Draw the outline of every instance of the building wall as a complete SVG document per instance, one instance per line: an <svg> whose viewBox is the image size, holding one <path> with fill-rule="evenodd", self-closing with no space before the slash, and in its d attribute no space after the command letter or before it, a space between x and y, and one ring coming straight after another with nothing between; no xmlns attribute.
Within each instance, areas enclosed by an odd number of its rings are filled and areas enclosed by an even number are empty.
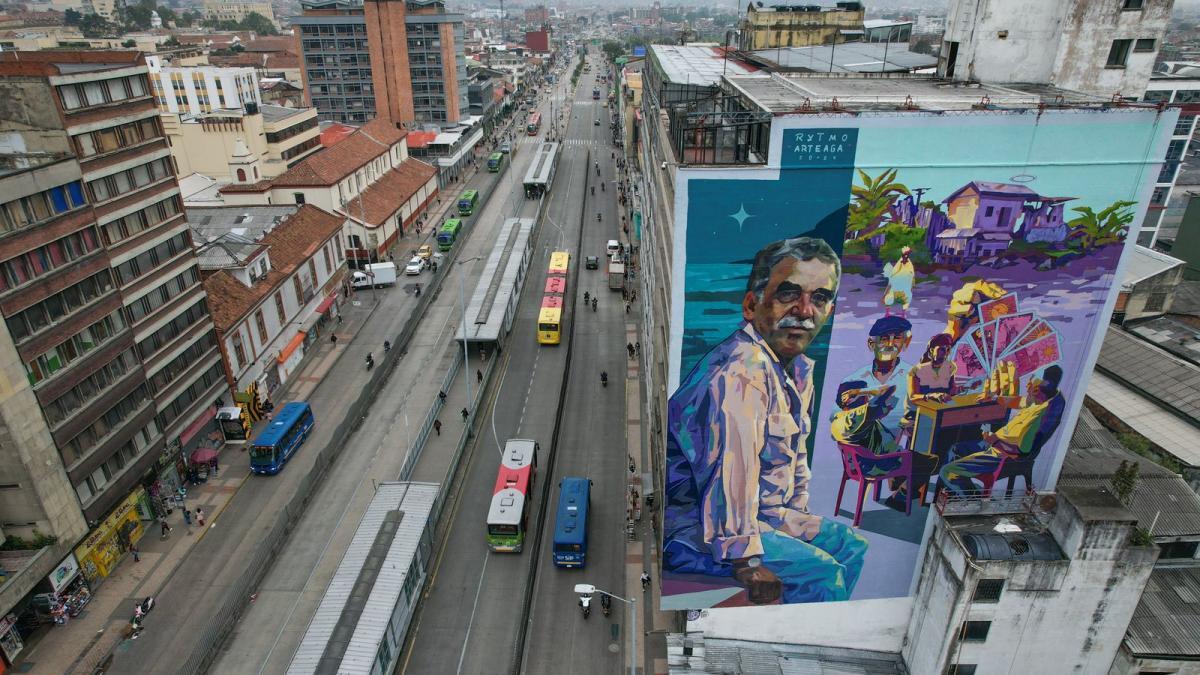
<svg viewBox="0 0 1200 675"><path fill-rule="evenodd" d="M307 11L303 16L292 18L292 25L296 27L302 58L303 81L309 102L317 109L320 119L355 124L360 124L375 118L377 103L365 22L362 13L333 15Z"/></svg>
<svg viewBox="0 0 1200 675"><path fill-rule="evenodd" d="M797 47L846 42L845 37L838 32L842 30L862 30L865 10L847 11L825 7L820 12L762 11L750 6L742 23L741 45L743 50L763 49L779 47Z"/></svg>
<svg viewBox="0 0 1200 675"><path fill-rule="evenodd" d="M238 139L243 140L253 156L260 158L261 178L273 178L285 172L290 165L319 150L319 128L315 123L317 113L311 109L306 113L297 115L276 123L265 123L261 114L229 116L224 118L210 117L200 120L181 120L178 114L163 113L161 117L165 133L170 142L172 155L181 174L198 173L221 180L232 180L229 163ZM274 135L286 135L288 128L309 127L277 142L271 140Z"/></svg>
<svg viewBox="0 0 1200 675"><path fill-rule="evenodd" d="M1179 265L1171 269L1137 283L1127 297L1124 308L1124 322L1164 315L1170 312L1174 291L1182 280L1185 266Z"/></svg>
<svg viewBox="0 0 1200 675"><path fill-rule="evenodd" d="M239 22L252 12L257 13L265 17L273 23L277 24L271 2L232 2L220 0L204 0L203 8L206 18L212 18L222 21L230 21Z"/></svg>
<svg viewBox="0 0 1200 675"><path fill-rule="evenodd" d="M261 105L262 101L255 70L251 68L191 67L187 68L159 67L151 65L151 78L157 103L164 112L189 114L197 116L221 110L245 110L249 104ZM157 57L150 57L153 63Z"/></svg>
<svg viewBox="0 0 1200 675"><path fill-rule="evenodd" d="M409 53L408 52L405 3L394 0L372 0L364 3L365 21L371 70L376 99L376 116L389 118L398 125L414 120Z"/></svg>
<svg viewBox="0 0 1200 675"><path fill-rule="evenodd" d="M1152 248L1160 238L1171 240L1177 238L1186 203L1187 187L1174 184L1180 174L1183 158L1190 154L1191 137L1194 130L1200 96L1200 78L1172 77L1153 77L1148 83L1142 100L1149 103L1166 103L1180 108L1180 117L1172 136L1172 141L1156 180L1150 208L1138 234L1138 244Z"/></svg>

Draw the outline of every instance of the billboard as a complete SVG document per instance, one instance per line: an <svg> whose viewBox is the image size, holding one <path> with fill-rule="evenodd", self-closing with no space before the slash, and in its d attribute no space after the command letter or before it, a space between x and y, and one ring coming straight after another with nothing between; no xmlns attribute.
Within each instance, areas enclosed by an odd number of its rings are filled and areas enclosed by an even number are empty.
<svg viewBox="0 0 1200 675"><path fill-rule="evenodd" d="M952 115L897 113L775 118L769 160L763 168L679 168L676 192L662 578L662 608L681 609L908 596L935 495L976 497L1053 486L1114 301L1118 266L1142 217L1177 114L1146 109L975 111Z"/></svg>

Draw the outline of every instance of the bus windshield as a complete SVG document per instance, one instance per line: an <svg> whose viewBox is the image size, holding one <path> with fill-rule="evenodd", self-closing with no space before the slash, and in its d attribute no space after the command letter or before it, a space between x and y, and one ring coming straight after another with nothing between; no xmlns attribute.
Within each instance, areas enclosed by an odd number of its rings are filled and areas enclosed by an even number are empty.
<svg viewBox="0 0 1200 675"><path fill-rule="evenodd" d="M517 535L518 529L516 525L508 525L492 524L488 526L488 534L497 535Z"/></svg>
<svg viewBox="0 0 1200 675"><path fill-rule="evenodd" d="M539 330L544 331L556 331L559 329L559 325L556 323L539 323Z"/></svg>
<svg viewBox="0 0 1200 675"><path fill-rule="evenodd" d="M251 460L266 461L270 461L274 452L274 448L271 446L251 446L250 453Z"/></svg>

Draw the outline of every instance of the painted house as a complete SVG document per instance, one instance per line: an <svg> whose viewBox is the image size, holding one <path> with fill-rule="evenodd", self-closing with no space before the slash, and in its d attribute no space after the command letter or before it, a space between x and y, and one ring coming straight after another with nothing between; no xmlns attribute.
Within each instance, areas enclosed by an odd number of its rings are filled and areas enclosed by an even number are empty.
<svg viewBox="0 0 1200 675"><path fill-rule="evenodd" d="M1024 211L1027 202L1041 200L1040 196L1032 190L1022 185L981 181L972 181L953 193L943 201L948 216L956 228L978 230L982 232L1013 234L1019 217Z"/></svg>
<svg viewBox="0 0 1200 675"><path fill-rule="evenodd" d="M1044 197L1024 185L983 181L971 181L942 201L946 208L947 229L930 234L931 249L937 261L946 264L966 264L1003 253L1014 239L1048 243L1055 247L1062 247L1070 230L1064 215L1064 205L1074 197Z"/></svg>
<svg viewBox="0 0 1200 675"><path fill-rule="evenodd" d="M1064 246L1069 231L1069 227L1064 216L1064 206L1066 202L1072 201L1074 197L1041 197L1036 201L1028 203L1024 206L1022 219L1016 236L1028 242L1042 242L1049 243L1056 247Z"/></svg>

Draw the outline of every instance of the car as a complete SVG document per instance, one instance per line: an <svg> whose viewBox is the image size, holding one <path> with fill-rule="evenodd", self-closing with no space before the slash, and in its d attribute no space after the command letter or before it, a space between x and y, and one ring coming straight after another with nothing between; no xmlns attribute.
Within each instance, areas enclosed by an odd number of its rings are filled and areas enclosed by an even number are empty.
<svg viewBox="0 0 1200 675"><path fill-rule="evenodd" d="M433 255L433 250L432 245L428 244L424 244L416 251L416 256L427 262Z"/></svg>
<svg viewBox="0 0 1200 675"><path fill-rule="evenodd" d="M597 126L601 125L600 124L600 121L597 117L594 121L594 125Z"/></svg>
<svg viewBox="0 0 1200 675"><path fill-rule="evenodd" d="M599 268L599 256L587 256L585 259L585 265L586 269L594 270Z"/></svg>
<svg viewBox="0 0 1200 675"><path fill-rule="evenodd" d="M500 152L506 154L511 152L511 142L503 142L500 147Z"/></svg>
<svg viewBox="0 0 1200 675"><path fill-rule="evenodd" d="M418 256L414 256L406 265L404 273L409 276L418 275L425 269L425 263L424 259Z"/></svg>
<svg viewBox="0 0 1200 675"><path fill-rule="evenodd" d="M607 255L611 257L612 256L620 251L621 247L620 243L616 240L608 240L606 246Z"/></svg>

